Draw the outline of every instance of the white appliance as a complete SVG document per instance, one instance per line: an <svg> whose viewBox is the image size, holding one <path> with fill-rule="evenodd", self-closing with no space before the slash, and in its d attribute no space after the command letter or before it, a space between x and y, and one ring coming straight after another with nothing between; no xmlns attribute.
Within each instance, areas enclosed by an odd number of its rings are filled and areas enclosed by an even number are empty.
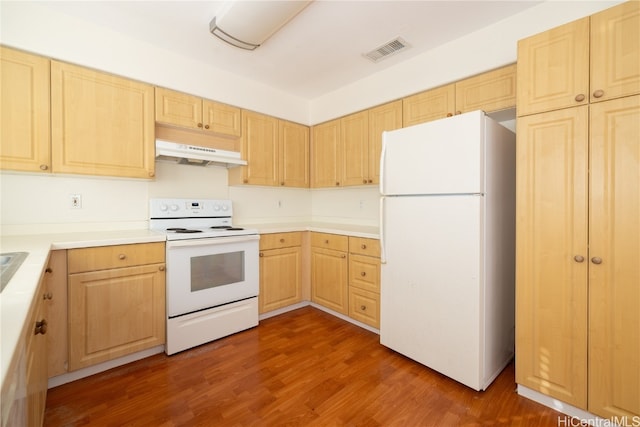
<svg viewBox="0 0 640 427"><path fill-rule="evenodd" d="M476 390L485 390L514 356L515 232L515 135L479 110L432 122L384 133L381 161L381 312L380 343Z"/></svg>
<svg viewBox="0 0 640 427"><path fill-rule="evenodd" d="M150 199L150 229L166 233L166 273L167 333L165 351L169 355L258 325L259 261L259 236L256 230L232 227L232 202L228 200L197 199Z"/></svg>

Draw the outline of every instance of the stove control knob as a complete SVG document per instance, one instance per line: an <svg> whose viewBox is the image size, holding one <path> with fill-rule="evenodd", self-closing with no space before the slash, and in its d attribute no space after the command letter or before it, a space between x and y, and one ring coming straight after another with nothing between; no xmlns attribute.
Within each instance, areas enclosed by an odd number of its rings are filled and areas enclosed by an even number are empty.
<svg viewBox="0 0 640 427"><path fill-rule="evenodd" d="M222 208L223 211L227 211L228 210L228 206L227 205L223 205Z"/></svg>
<svg viewBox="0 0 640 427"><path fill-rule="evenodd" d="M168 206L166 204L162 204L163 205L160 205L159 209L161 210L159 211L166 212L168 210Z"/></svg>
<svg viewBox="0 0 640 427"><path fill-rule="evenodd" d="M220 205L219 204L215 204L214 206L214 210L217 211L221 210L220 209Z"/></svg>
<svg viewBox="0 0 640 427"><path fill-rule="evenodd" d="M177 204L172 204L170 207L171 210L175 212L176 211L178 211L179 207Z"/></svg>

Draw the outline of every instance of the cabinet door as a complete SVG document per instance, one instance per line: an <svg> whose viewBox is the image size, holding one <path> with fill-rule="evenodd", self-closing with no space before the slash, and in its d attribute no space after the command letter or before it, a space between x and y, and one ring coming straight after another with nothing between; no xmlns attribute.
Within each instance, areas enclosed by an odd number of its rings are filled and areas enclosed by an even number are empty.
<svg viewBox="0 0 640 427"><path fill-rule="evenodd" d="M52 168L54 172L141 178L149 178L155 175L154 92L153 86L76 66L53 61L51 65L52 127Z"/></svg>
<svg viewBox="0 0 640 427"><path fill-rule="evenodd" d="M155 119L157 122L176 126L198 129L203 128L203 110L201 98L183 93L174 91L167 89L155 87Z"/></svg>
<svg viewBox="0 0 640 427"><path fill-rule="evenodd" d="M301 301L302 279L301 269L302 255L302 248L300 246L268 250L260 252L260 279L259 312L263 313L297 303Z"/></svg>
<svg viewBox="0 0 640 427"><path fill-rule="evenodd" d="M341 142L340 119L313 126L311 165L311 187L333 187L342 185L343 171L342 153L343 147Z"/></svg>
<svg viewBox="0 0 640 427"><path fill-rule="evenodd" d="M447 117L452 116L455 111L455 84L452 84L426 91L403 99L403 126L405 127L434 120Z"/></svg>
<svg viewBox="0 0 640 427"><path fill-rule="evenodd" d="M398 129L402 127L402 100L399 100L376 107L369 110L369 123L368 178L368 183L378 184L380 175L380 160L382 145L382 132Z"/></svg>
<svg viewBox="0 0 640 427"><path fill-rule="evenodd" d="M515 64L487 72L455 83L456 109L456 114L479 110L490 112L515 107L516 101L516 66Z"/></svg>
<svg viewBox="0 0 640 427"><path fill-rule="evenodd" d="M56 250L51 252L46 274L47 316L49 327L47 334L47 343L48 377L52 377L63 374L67 371L68 354L67 295L67 250Z"/></svg>
<svg viewBox="0 0 640 427"><path fill-rule="evenodd" d="M606 418L627 416L629 421L640 416L640 189L640 96L634 96L591 105L590 188L591 193L589 227L590 232L589 315L589 411Z"/></svg>
<svg viewBox="0 0 640 427"><path fill-rule="evenodd" d="M208 100L202 100L203 127L205 131L238 138L241 134L241 109L236 107Z"/></svg>
<svg viewBox="0 0 640 427"><path fill-rule="evenodd" d="M164 264L142 266L75 274L69 275L69 372L159 345L165 343L165 281Z"/></svg>
<svg viewBox="0 0 640 427"><path fill-rule="evenodd" d="M312 301L328 308L342 314L348 315L347 256L344 252L321 248L311 248L311 273Z"/></svg>
<svg viewBox="0 0 640 427"><path fill-rule="evenodd" d="M249 162L247 166L243 167L245 175L243 181L247 184L273 186L279 185L278 176L278 120L273 117L245 110L242 115L242 157Z"/></svg>
<svg viewBox="0 0 640 427"><path fill-rule="evenodd" d="M628 1L591 16L591 102L601 101L618 97L640 93L640 1Z"/></svg>
<svg viewBox="0 0 640 427"><path fill-rule="evenodd" d="M564 110L519 118L517 122L516 285L516 381L520 384L586 410L587 364L587 242L588 106L583 106Z"/></svg>
<svg viewBox="0 0 640 427"><path fill-rule="evenodd" d="M368 150L369 146L368 129L368 111L352 114L341 119L341 136L343 148L343 156L344 168L343 185L347 186L368 184Z"/></svg>
<svg viewBox="0 0 640 427"><path fill-rule="evenodd" d="M309 127L287 121L279 120L279 169L280 185L288 187L299 187L308 188L310 179L309 168Z"/></svg>
<svg viewBox="0 0 640 427"><path fill-rule="evenodd" d="M0 86L2 95L0 101L0 165L1 169L26 171L49 172L51 163L50 156L50 61L45 58L0 46Z"/></svg>
<svg viewBox="0 0 640 427"><path fill-rule="evenodd" d="M518 46L517 75L517 115L520 116L559 109L589 103L589 17L581 19L519 41Z"/></svg>
<svg viewBox="0 0 640 427"><path fill-rule="evenodd" d="M27 421L24 425L31 426L41 426L44 420L44 416L48 381L47 368L47 339L46 335L49 327L47 319L47 307L43 297L46 291L45 283L41 282L36 292L29 323L27 343L26 358L27 412Z"/></svg>

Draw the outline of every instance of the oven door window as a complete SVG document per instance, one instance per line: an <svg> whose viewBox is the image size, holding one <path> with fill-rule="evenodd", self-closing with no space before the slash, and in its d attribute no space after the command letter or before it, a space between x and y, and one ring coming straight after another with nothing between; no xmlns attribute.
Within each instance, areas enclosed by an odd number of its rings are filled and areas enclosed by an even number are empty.
<svg viewBox="0 0 640 427"><path fill-rule="evenodd" d="M191 292L195 292L245 281L245 266L244 251L230 252L200 256L195 256L190 258L191 267Z"/></svg>

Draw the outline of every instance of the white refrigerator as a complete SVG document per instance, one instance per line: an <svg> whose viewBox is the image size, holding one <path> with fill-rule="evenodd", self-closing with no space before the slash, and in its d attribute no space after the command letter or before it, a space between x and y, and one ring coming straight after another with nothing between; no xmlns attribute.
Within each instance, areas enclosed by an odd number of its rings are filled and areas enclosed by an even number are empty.
<svg viewBox="0 0 640 427"><path fill-rule="evenodd" d="M436 121L384 133L381 160L380 192L381 246L380 343L475 390L485 390L510 361L514 355L515 243L515 134L480 112L476 111Z"/></svg>

